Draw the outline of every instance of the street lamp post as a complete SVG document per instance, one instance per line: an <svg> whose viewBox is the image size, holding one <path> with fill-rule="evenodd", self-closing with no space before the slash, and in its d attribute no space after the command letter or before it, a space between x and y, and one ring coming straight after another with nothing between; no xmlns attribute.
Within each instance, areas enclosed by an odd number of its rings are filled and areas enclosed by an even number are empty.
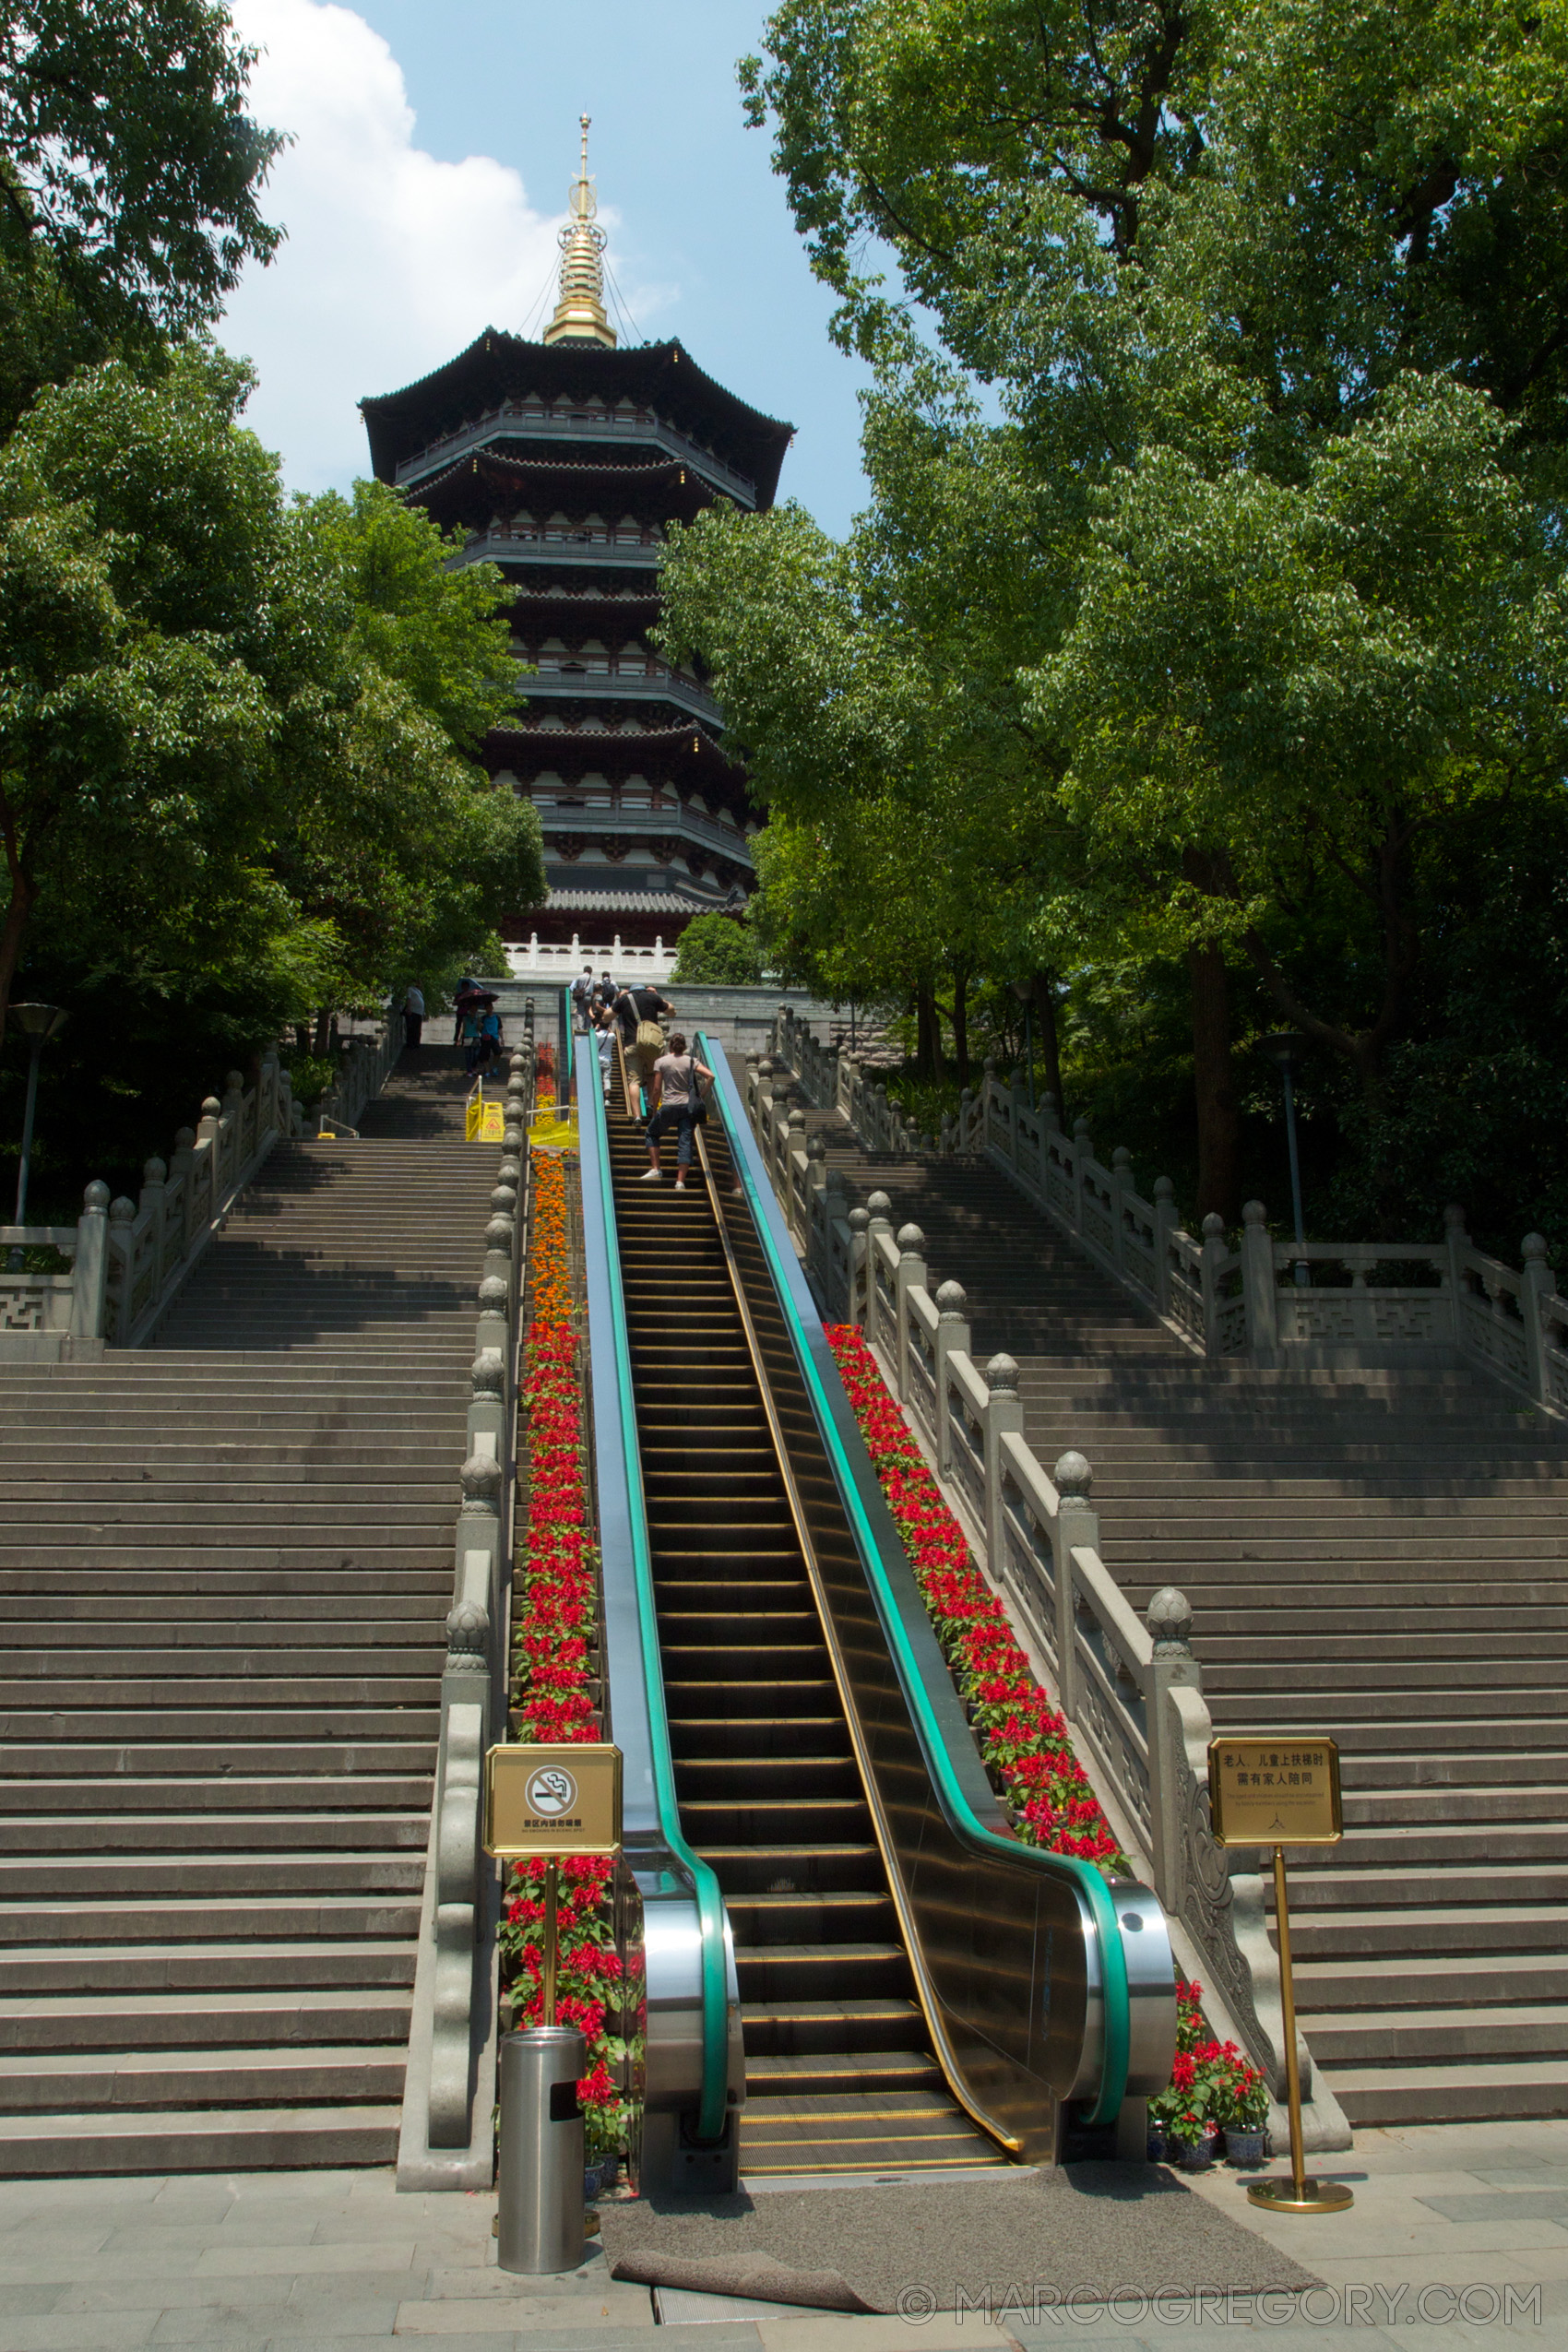
<svg viewBox="0 0 1568 2352"><path fill-rule="evenodd" d="M1256 1050L1276 1064L1282 1077L1295 1235L1299 1249L1305 1250L1305 1241L1292 1072L1294 1062L1307 1040L1301 1033L1286 1032L1264 1037L1256 1041ZM1309 1287L1311 1268L1303 1254L1294 1262L1294 1279L1298 1287Z"/></svg>
<svg viewBox="0 0 1568 2352"><path fill-rule="evenodd" d="M14 1222L18 1226L24 1224L41 1056L44 1042L61 1032L70 1016L64 1009L43 1004L25 1003L10 1004L7 1018L30 1042L30 1056Z"/></svg>

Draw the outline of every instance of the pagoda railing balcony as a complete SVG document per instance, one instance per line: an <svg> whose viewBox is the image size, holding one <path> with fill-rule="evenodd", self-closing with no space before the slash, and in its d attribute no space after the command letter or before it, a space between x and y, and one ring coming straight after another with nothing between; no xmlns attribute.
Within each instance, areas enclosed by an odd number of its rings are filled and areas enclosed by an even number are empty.
<svg viewBox="0 0 1568 2352"><path fill-rule="evenodd" d="M584 527L517 530L505 527L473 534L449 561L450 565L482 561L576 565L599 558L614 564L656 568L663 554L664 541L651 532Z"/></svg>
<svg viewBox="0 0 1568 2352"><path fill-rule="evenodd" d="M536 674L523 680L522 691L529 700L591 699L623 701L666 700L718 724L723 719L719 705L696 679L651 658L584 657L579 660L545 654L532 658Z"/></svg>
<svg viewBox="0 0 1568 2352"><path fill-rule="evenodd" d="M464 451L491 444L501 436L545 441L567 439L590 445L624 446L630 444L651 444L691 464L698 472L746 505L756 506L755 485L749 478L650 411L588 408L552 409L536 402L510 402L431 444L398 467L395 479L400 486L444 467Z"/></svg>
<svg viewBox="0 0 1568 2352"><path fill-rule="evenodd" d="M741 866L754 869L754 838L705 814L677 807L624 806L601 794L570 802L535 799L548 849L551 833L576 834L607 833L642 838L659 836L690 839L700 846L715 849Z"/></svg>

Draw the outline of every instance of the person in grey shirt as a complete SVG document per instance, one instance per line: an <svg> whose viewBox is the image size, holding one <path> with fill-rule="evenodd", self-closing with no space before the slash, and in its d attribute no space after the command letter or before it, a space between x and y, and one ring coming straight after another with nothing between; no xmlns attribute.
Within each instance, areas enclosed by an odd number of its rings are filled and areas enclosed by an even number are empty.
<svg viewBox="0 0 1568 2352"><path fill-rule="evenodd" d="M696 1123L707 1113L701 1099L699 1079L712 1081L715 1074L686 1050L686 1039L676 1031L670 1037L668 1050L654 1062L650 1084L651 1110L646 1131L651 1164L642 1182L661 1182L660 1137L671 1125L677 1131L677 1168L675 1189L685 1189L685 1171L691 1163Z"/></svg>

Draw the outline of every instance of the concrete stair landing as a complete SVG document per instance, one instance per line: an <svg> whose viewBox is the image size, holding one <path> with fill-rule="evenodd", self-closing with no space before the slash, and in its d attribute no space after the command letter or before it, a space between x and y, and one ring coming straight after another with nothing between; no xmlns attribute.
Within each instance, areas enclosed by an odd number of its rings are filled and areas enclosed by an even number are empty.
<svg viewBox="0 0 1568 2352"><path fill-rule="evenodd" d="M0 1369L0 2174L160 2172L386 2163L395 2156L422 1882L474 1315L494 1155L463 1144L460 1057L429 1048L405 1059L351 1142L279 1145L147 1349L70 1365Z"/></svg>

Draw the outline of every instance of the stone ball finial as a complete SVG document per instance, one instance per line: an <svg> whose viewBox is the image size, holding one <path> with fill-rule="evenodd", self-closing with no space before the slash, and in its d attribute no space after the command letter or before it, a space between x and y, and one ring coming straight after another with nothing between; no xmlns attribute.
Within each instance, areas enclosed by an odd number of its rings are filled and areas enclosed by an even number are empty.
<svg viewBox="0 0 1568 2352"><path fill-rule="evenodd" d="M858 1234L863 1234L869 1227L871 1216L868 1208L857 1206L849 1210L848 1219L849 1224L852 1231Z"/></svg>
<svg viewBox="0 0 1568 2352"><path fill-rule="evenodd" d="M101 1180L93 1180L85 1188L83 1197L85 1209L93 1214L102 1214L107 1211L110 1201L110 1188Z"/></svg>
<svg viewBox="0 0 1568 2352"><path fill-rule="evenodd" d="M911 1222L905 1225L898 1229L896 1238L897 1243L901 1254L922 1255L925 1245L925 1237L921 1228Z"/></svg>
<svg viewBox="0 0 1568 2352"><path fill-rule="evenodd" d="M1191 1656L1189 1637L1193 1613L1186 1597L1175 1587L1167 1584L1153 1595L1145 1612L1145 1621L1151 1636L1155 1657Z"/></svg>
<svg viewBox="0 0 1568 2352"><path fill-rule="evenodd" d="M1011 1356L1004 1352L992 1356L985 1367L983 1376L988 1387L993 1395L1016 1394L1020 1368Z"/></svg>
<svg viewBox="0 0 1568 2352"><path fill-rule="evenodd" d="M515 1212L517 1195L516 1187L510 1184L498 1182L493 1189L490 1198L490 1205L493 1213L509 1216Z"/></svg>
<svg viewBox="0 0 1568 2352"><path fill-rule="evenodd" d="M935 1294L935 1303L943 1319L961 1319L967 1306L967 1293L961 1285L953 1280L945 1280L939 1287Z"/></svg>
<svg viewBox="0 0 1568 2352"><path fill-rule="evenodd" d="M137 1213L135 1204L124 1196L119 1196L111 1203L109 1213L111 1222L117 1225L123 1225L133 1221Z"/></svg>
<svg viewBox="0 0 1568 2352"><path fill-rule="evenodd" d="M799 1104L795 1104L789 1111L787 1124L790 1130L797 1133L805 1130L805 1113Z"/></svg>
<svg viewBox="0 0 1568 2352"><path fill-rule="evenodd" d="M222 1111L222 1105L217 1098L209 1096L203 1100L201 1108L202 1118L215 1120L220 1118Z"/></svg>
<svg viewBox="0 0 1568 2352"><path fill-rule="evenodd" d="M814 1130L808 1138L806 1148L808 1158L814 1159L826 1158L826 1139L821 1130Z"/></svg>
<svg viewBox="0 0 1568 2352"><path fill-rule="evenodd" d="M1254 1199L1243 1204L1242 1215L1244 1225L1250 1228L1262 1228L1266 1222L1266 1206L1261 1201Z"/></svg>
<svg viewBox="0 0 1568 2352"><path fill-rule="evenodd" d="M509 1304L509 1287L505 1279L498 1276L487 1276L480 1284L478 1289L478 1301L481 1313L494 1313L505 1317Z"/></svg>
<svg viewBox="0 0 1568 2352"><path fill-rule="evenodd" d="M1155 1200L1161 1203L1173 1202L1174 1198L1174 1182L1169 1176L1163 1175L1157 1178L1154 1188Z"/></svg>
<svg viewBox="0 0 1568 2352"><path fill-rule="evenodd" d="M487 1222L484 1237L487 1249L509 1253L515 1229L512 1220L505 1215L497 1214Z"/></svg>
<svg viewBox="0 0 1568 2352"><path fill-rule="evenodd" d="M481 1348L474 1357L470 1375L472 1391L475 1396L502 1396L505 1384L505 1359L500 1349Z"/></svg>
<svg viewBox="0 0 1568 2352"><path fill-rule="evenodd" d="M1202 1232L1205 1240L1223 1240L1226 1232L1225 1219L1217 1212L1210 1211L1202 1220Z"/></svg>
<svg viewBox="0 0 1568 2352"><path fill-rule="evenodd" d="M485 1657L489 1622L487 1612L478 1602L466 1600L457 1604L448 1612L445 1622L447 1641L447 1669L480 1673L487 1671Z"/></svg>
<svg viewBox="0 0 1568 2352"><path fill-rule="evenodd" d="M459 1475L464 1508L498 1509L502 1483L502 1467L495 1455L476 1452L469 1456L462 1466Z"/></svg>
<svg viewBox="0 0 1568 2352"><path fill-rule="evenodd" d="M1531 1232L1524 1237L1521 1246L1523 1257L1526 1264L1533 1263L1545 1264L1548 1260L1548 1244L1544 1236L1537 1232Z"/></svg>
<svg viewBox="0 0 1568 2352"><path fill-rule="evenodd" d="M867 1207L873 1218L889 1218L892 1206L890 1198L885 1192L877 1191L868 1196Z"/></svg>
<svg viewBox="0 0 1568 2352"><path fill-rule="evenodd" d="M1451 1232L1462 1234L1466 1231L1467 1212L1461 1205L1450 1202L1444 1208L1443 1218L1445 1228Z"/></svg>
<svg viewBox="0 0 1568 2352"><path fill-rule="evenodd" d="M1130 1174L1132 1167L1132 1156L1128 1147L1122 1146L1113 1149L1111 1165L1114 1172L1123 1177Z"/></svg>
<svg viewBox="0 0 1568 2352"><path fill-rule="evenodd" d="M227 1093L239 1093L244 1091L244 1082L243 1074L237 1070L232 1070L226 1074L225 1085Z"/></svg>
<svg viewBox="0 0 1568 2352"><path fill-rule="evenodd" d="M143 1170L144 1182L150 1183L161 1183L167 1179L167 1164L160 1158L154 1156L146 1160Z"/></svg>
<svg viewBox="0 0 1568 2352"><path fill-rule="evenodd" d="M1092 1485L1092 1471L1087 1457L1076 1449L1070 1449L1058 1457L1052 1472L1052 1478L1060 1494L1082 1499L1087 1497Z"/></svg>
<svg viewBox="0 0 1568 2352"><path fill-rule="evenodd" d="M1090 1123L1086 1114L1080 1114L1075 1121L1073 1130L1074 1141L1079 1143L1087 1143L1090 1136Z"/></svg>

